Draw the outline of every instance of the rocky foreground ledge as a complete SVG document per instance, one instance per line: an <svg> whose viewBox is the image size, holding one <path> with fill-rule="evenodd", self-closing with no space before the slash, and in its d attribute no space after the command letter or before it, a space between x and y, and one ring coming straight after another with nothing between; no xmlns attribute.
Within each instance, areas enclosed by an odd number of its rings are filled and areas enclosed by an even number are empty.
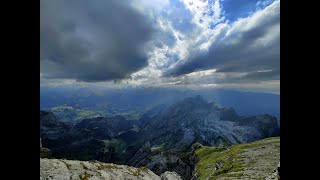
<svg viewBox="0 0 320 180"><path fill-rule="evenodd" d="M154 173L146 168L137 168L124 165L119 165L106 163L102 163L97 161L81 161L73 160L51 159L40 159L40 180L46 180L50 179L57 180L116 180L164 180L181 180L180 176L174 172L165 172L159 176Z"/></svg>

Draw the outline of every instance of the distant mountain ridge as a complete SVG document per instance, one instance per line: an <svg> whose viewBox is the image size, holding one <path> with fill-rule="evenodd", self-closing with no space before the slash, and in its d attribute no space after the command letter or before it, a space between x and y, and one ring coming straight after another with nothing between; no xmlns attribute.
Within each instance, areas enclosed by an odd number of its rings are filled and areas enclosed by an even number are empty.
<svg viewBox="0 0 320 180"><path fill-rule="evenodd" d="M88 88L84 87L75 87L57 87L53 88L45 87L41 87L40 92L40 109L49 109L66 105L78 109L82 109L86 111L83 115L93 115L93 112L100 114L100 110L111 115L119 114L130 111L135 112L144 113L154 107L162 104L171 105L186 98L200 95L205 99L209 101L213 101L223 107L232 107L242 116L249 116L263 114L269 114L280 119L280 96L275 94L252 92L245 92L232 90L218 89L196 89L162 88L122 88L116 89L101 87L92 87Z"/></svg>

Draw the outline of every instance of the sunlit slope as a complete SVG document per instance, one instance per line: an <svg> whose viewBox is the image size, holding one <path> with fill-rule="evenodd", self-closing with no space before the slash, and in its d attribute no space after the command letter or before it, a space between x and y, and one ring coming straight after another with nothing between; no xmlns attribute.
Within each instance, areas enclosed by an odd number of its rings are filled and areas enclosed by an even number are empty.
<svg viewBox="0 0 320 180"><path fill-rule="evenodd" d="M203 146L196 150L195 153L196 159L197 161L195 169L195 175L199 180L210 179L274 179L276 176L274 170L280 162L280 137L273 137L249 143L243 144L234 145L227 148L219 147L221 148Z"/></svg>

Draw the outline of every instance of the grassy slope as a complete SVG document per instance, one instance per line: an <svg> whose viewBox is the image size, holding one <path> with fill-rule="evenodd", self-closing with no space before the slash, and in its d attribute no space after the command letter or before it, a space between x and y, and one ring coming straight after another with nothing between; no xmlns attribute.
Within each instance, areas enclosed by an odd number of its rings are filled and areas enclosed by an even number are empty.
<svg viewBox="0 0 320 180"><path fill-rule="evenodd" d="M272 138L269 138L249 143L243 144L234 145L227 148L223 148L211 147L204 146L196 150L196 156L198 161L196 165L196 175L200 180L209 179L240 179L244 178L263 179L271 173L272 175L272 168L276 167L276 166L280 160L280 137L276 137ZM222 167L216 169L216 163L222 164Z"/></svg>

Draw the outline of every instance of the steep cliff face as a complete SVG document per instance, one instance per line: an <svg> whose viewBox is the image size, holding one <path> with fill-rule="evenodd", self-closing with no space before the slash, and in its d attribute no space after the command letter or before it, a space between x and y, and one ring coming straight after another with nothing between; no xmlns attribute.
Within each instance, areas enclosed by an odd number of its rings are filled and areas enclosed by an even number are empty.
<svg viewBox="0 0 320 180"><path fill-rule="evenodd" d="M149 156L145 162L144 160L141 165L146 167L150 169L157 174L160 174L165 172L166 171L173 171L180 175L183 179L187 180L191 178L192 176L192 169L189 164L188 164L184 162L180 159L179 154L167 152L162 152L157 154Z"/></svg>
<svg viewBox="0 0 320 180"><path fill-rule="evenodd" d="M177 173L181 176L182 179L190 179L192 176L192 169L190 165L180 159L179 153L171 152L155 152L151 150L150 143L145 143L128 162L129 165L137 167L146 167L151 170L155 173L159 175L167 171L173 171Z"/></svg>
<svg viewBox="0 0 320 180"><path fill-rule="evenodd" d="M154 173L146 168L136 168L124 165L108 164L108 163L81 161L71 160L49 159L40 159L40 179L43 180L49 179L70 180L74 179L89 180L104 180L108 179L119 180L127 179L134 180L181 180L180 176L173 172L165 172L159 176Z"/></svg>

